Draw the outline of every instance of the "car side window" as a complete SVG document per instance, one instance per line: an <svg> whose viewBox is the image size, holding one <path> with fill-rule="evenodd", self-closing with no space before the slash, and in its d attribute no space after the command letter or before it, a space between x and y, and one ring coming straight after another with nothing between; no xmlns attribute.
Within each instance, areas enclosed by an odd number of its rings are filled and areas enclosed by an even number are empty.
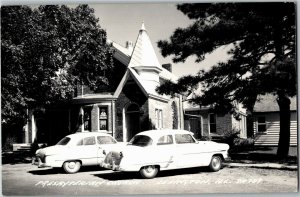
<svg viewBox="0 0 300 197"><path fill-rule="evenodd" d="M176 134L175 136L175 140L177 144L191 143L195 143L195 140L193 138L190 134Z"/></svg>
<svg viewBox="0 0 300 197"><path fill-rule="evenodd" d="M173 144L173 140L172 135L167 135L160 137L158 141L157 145L164 145Z"/></svg>
<svg viewBox="0 0 300 197"><path fill-rule="evenodd" d="M116 144L117 143L112 137L108 136L97 136L97 143L100 144Z"/></svg>
<svg viewBox="0 0 300 197"><path fill-rule="evenodd" d="M95 145L96 144L95 137L93 136L91 137L86 137L80 140L77 144L78 146L83 145Z"/></svg>

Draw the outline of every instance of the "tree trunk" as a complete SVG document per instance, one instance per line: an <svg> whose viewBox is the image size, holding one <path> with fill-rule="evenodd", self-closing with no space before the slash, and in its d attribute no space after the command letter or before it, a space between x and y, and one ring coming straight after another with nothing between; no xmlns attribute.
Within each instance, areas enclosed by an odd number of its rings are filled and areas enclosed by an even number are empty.
<svg viewBox="0 0 300 197"><path fill-rule="evenodd" d="M289 152L290 140L290 99L284 94L278 94L278 98L277 101L279 106L280 112L280 132L278 146L277 155L279 159L283 159L287 157Z"/></svg>

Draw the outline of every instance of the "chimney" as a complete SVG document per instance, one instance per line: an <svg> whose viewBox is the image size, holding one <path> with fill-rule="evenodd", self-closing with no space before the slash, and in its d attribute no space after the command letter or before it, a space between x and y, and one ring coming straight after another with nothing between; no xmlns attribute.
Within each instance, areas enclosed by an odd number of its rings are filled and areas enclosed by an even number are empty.
<svg viewBox="0 0 300 197"><path fill-rule="evenodd" d="M172 64L168 63L169 64L163 64L162 67L172 73Z"/></svg>
<svg viewBox="0 0 300 197"><path fill-rule="evenodd" d="M131 41L126 41L126 48L130 50L134 49L133 48L133 42Z"/></svg>

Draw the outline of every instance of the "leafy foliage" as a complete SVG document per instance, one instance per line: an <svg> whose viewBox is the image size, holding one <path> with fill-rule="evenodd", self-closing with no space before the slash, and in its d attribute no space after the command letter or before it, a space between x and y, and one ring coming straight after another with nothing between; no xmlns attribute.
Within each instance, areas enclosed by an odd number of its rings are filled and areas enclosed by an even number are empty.
<svg viewBox="0 0 300 197"><path fill-rule="evenodd" d="M101 84L109 84L110 77L108 73L113 68L112 55L112 49L106 42L106 33L98 24L99 20L95 16L92 9L85 5L81 5L73 9L63 6L56 6L40 6L34 9L27 6L5 6L1 7L2 18L1 23L1 53L2 75L1 73L2 92L1 96L2 100L2 123L11 124L24 120L26 108L42 108L52 104L69 100L73 97L78 83L88 85L91 89L96 90Z"/></svg>
<svg viewBox="0 0 300 197"><path fill-rule="evenodd" d="M204 59L205 54L213 52L217 48L223 45L233 43L234 47L228 52L230 57L229 62L222 62L214 66L207 72L201 70L196 76L186 76L182 78L175 84L169 81L157 89L158 92L164 94L187 93L187 95L195 91L200 84L201 90L201 94L194 96L190 101L201 106L213 105L216 111L229 112L236 114L238 117L237 103L241 103L251 111L252 111L258 95L269 93L276 95L278 99L278 103L281 107L281 111L289 111L289 96L296 96L296 35L295 12L295 3L291 2L275 2L271 3L215 3L181 4L176 7L195 22L187 28L178 28L170 38L170 40L159 41L158 46L161 50L162 56L173 55L173 62L184 62L186 58L193 55L197 57L196 61L198 62ZM289 134L289 127L281 128L288 136ZM286 123L289 123L289 116L282 120ZM288 143L285 139L285 147L288 147Z"/></svg>

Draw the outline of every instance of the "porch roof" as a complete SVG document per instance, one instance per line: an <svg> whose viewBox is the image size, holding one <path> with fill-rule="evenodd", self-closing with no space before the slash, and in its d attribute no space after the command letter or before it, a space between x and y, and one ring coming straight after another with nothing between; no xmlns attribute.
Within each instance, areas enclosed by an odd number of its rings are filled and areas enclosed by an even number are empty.
<svg viewBox="0 0 300 197"><path fill-rule="evenodd" d="M72 103L75 104L83 104L99 102L108 101L116 100L118 98L112 93L101 93L97 94L88 94L80 96L73 98Z"/></svg>

